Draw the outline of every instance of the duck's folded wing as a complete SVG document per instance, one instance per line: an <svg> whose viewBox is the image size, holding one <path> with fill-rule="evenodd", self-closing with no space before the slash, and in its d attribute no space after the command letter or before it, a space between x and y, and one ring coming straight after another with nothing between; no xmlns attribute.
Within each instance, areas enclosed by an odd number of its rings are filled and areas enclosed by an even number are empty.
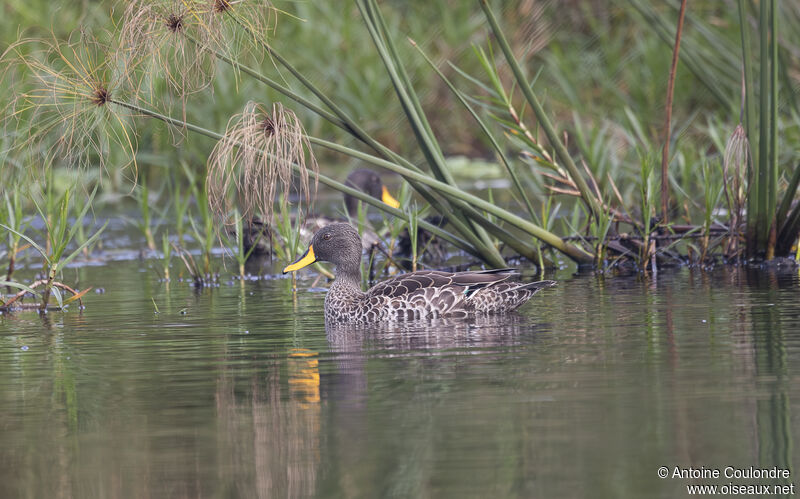
<svg viewBox="0 0 800 499"><path fill-rule="evenodd" d="M436 288L451 288L459 293L463 293L468 296L477 290L489 285L509 279L513 274L507 269L500 270L454 273L434 271L420 271L400 275L377 284L367 291L367 296L385 296L394 298L416 293L423 289Z"/></svg>

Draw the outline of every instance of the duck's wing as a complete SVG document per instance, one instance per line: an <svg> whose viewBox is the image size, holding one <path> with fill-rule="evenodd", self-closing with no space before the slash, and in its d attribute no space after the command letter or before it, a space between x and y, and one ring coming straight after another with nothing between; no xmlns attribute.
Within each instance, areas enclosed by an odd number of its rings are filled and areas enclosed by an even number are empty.
<svg viewBox="0 0 800 499"><path fill-rule="evenodd" d="M477 291L509 279L513 274L506 271L462 272L455 273L432 271L420 271L401 275L378 284L366 292L367 302L381 303L389 312L390 317L411 319L426 317L467 315L473 310L469 299Z"/></svg>
<svg viewBox="0 0 800 499"><path fill-rule="evenodd" d="M398 275L375 285L366 292L368 296L383 296L391 298L406 296L421 290L439 288L453 288L467 296L488 285L504 281L514 275L513 269L496 269L498 270L459 272L455 273L435 271L420 271Z"/></svg>

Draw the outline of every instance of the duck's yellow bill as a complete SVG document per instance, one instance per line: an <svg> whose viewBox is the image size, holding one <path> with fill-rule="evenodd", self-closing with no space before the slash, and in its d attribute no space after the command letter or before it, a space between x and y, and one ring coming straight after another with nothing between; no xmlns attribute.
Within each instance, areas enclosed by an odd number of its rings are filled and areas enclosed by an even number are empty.
<svg viewBox="0 0 800 499"><path fill-rule="evenodd" d="M298 260L284 268L283 273L294 271L301 269L316 262L316 258L313 250L313 246L311 244L308 249Z"/></svg>
<svg viewBox="0 0 800 499"><path fill-rule="evenodd" d="M395 198L391 196L386 186L382 186L382 202L394 208L400 208L400 203Z"/></svg>

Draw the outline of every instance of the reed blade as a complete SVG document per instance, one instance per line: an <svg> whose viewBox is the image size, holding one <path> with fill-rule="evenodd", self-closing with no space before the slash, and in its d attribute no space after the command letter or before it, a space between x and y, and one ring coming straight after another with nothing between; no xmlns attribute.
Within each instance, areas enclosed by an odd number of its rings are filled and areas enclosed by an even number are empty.
<svg viewBox="0 0 800 499"><path fill-rule="evenodd" d="M589 187L549 119L547 115L533 91L519 64L514 56L510 46L496 18L489 5L487 0L480 0L480 5L483 10L492 30L521 90L547 137L550 144L555 150L558 157L564 165L581 193L581 197L588 207L593 215L599 216L601 209Z"/></svg>

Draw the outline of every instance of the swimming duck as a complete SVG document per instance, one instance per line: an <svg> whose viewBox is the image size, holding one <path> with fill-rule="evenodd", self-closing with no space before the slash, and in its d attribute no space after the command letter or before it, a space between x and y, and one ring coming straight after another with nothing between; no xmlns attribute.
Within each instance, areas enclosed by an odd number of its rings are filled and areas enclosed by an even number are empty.
<svg viewBox="0 0 800 499"><path fill-rule="evenodd" d="M397 208L401 205L389 192L377 173L368 169L359 169L350 173L345 181L345 185L364 192L390 206ZM268 254L270 249L268 228L260 218L255 217L248 223L243 235L243 242L246 253L255 244L254 254ZM306 218L301 229L301 238L307 243L316 231L332 223L342 222L342 220L322 215L313 215ZM378 244L380 240L377 234L369 228L364 228L363 248L364 252ZM358 199L346 193L344 199L347 212L352 219L358 215Z"/></svg>
<svg viewBox="0 0 800 499"><path fill-rule="evenodd" d="M530 283L521 283L510 280L515 274L514 269L457 272L421 271L399 275L377 284L364 293L361 288L361 240L355 228L348 224L334 223L316 232L306 252L295 262L285 268L284 273L301 269L317 261L326 261L335 264L335 279L325 299L325 319L331 322L367 322L447 316L465 317L474 314L488 314L508 312L521 306L539 290L555 285L555 281L542 281Z"/></svg>

